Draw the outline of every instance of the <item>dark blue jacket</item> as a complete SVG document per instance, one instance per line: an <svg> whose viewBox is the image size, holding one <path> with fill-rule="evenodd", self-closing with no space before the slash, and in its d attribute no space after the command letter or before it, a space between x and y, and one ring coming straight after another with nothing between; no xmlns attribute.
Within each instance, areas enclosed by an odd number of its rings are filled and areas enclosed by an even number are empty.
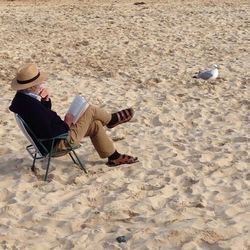
<svg viewBox="0 0 250 250"><path fill-rule="evenodd" d="M35 134L37 138L44 139L54 137L61 134L68 132L69 128L67 124L57 115L57 113L51 110L51 101L40 101L32 97L20 92L17 92L9 108L12 112L16 113L21 116L21 117L27 124ZM51 143L49 142L45 142L44 145L50 151Z"/></svg>

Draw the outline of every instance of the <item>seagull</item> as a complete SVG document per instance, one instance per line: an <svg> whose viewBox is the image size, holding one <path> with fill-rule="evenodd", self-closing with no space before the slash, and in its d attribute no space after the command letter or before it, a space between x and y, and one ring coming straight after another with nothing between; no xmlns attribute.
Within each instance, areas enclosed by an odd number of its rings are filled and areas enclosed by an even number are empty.
<svg viewBox="0 0 250 250"><path fill-rule="evenodd" d="M215 64L213 64L210 68L200 71L193 76L193 78L201 79L206 80L213 80L217 78L219 73L218 70L218 66Z"/></svg>

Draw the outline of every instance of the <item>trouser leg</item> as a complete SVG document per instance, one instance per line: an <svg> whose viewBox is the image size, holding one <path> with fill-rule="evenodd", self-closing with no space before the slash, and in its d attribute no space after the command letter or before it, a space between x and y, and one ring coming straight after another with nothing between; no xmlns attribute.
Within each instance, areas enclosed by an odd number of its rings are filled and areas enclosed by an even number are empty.
<svg viewBox="0 0 250 250"><path fill-rule="evenodd" d="M107 135L105 129L104 130L102 123L98 120L96 120L92 122L85 136L89 136L96 150L101 158L105 158L109 156L115 152L115 150L113 142Z"/></svg>
<svg viewBox="0 0 250 250"><path fill-rule="evenodd" d="M112 140L108 137L104 128L102 127L107 124L108 124L111 119L111 114L100 108L91 105L80 118L77 123L71 126L69 132L69 143L75 145L79 144L82 138L88 136L90 137L93 144L98 153L101 158L105 158L111 155L115 150ZM58 147L62 148L63 146L61 141L58 146Z"/></svg>
<svg viewBox="0 0 250 250"><path fill-rule="evenodd" d="M92 106L91 107L90 106L91 110L91 111L93 115L93 120L97 120L101 121L101 122L103 125L104 126L108 124L110 122L111 118L112 115L103 109L98 107Z"/></svg>
<svg viewBox="0 0 250 250"><path fill-rule="evenodd" d="M89 107L79 119L76 124L73 124L70 128L70 136L72 141L70 142L73 144L79 144L81 140L83 137L88 136L87 133L91 125L94 121L100 121L103 126L107 124L111 119L111 114L100 108L90 105Z"/></svg>

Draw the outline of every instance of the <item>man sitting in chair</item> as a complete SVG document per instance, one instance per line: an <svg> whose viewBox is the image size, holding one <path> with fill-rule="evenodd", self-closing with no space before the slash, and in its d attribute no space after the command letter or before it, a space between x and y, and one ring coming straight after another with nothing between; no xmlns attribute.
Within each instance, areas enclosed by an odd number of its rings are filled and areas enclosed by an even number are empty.
<svg viewBox="0 0 250 250"><path fill-rule="evenodd" d="M100 108L90 105L87 109L75 124L73 124L73 116L71 113L67 113L63 121L51 108L52 104L47 91L41 84L48 79L48 75L44 72L40 72L36 64L31 63L25 65L18 70L17 75L13 80L11 84L12 89L17 91L9 109L13 112L18 114L28 125L38 138L43 139L54 137L64 133L68 133L68 140L71 145L79 145L82 138L89 136L96 150L101 158L108 158L107 164L110 166L117 166L123 164L131 164L137 162L137 157L119 153L115 148L112 140L107 135L105 131L104 126L108 128L112 128L122 123L128 122L133 117L134 113L132 108L125 109L115 113L111 114ZM54 148L55 152L67 149L67 144L66 140L58 140ZM50 152L50 144L45 142L44 145Z"/></svg>

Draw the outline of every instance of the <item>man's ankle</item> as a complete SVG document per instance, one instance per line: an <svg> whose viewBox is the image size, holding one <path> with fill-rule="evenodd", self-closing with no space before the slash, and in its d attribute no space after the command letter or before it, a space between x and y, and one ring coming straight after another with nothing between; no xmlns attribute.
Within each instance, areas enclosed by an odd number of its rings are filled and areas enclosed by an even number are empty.
<svg viewBox="0 0 250 250"><path fill-rule="evenodd" d="M112 126L118 122L118 118L116 113L112 113L114 114L111 114L111 119L107 125L108 126Z"/></svg>
<svg viewBox="0 0 250 250"><path fill-rule="evenodd" d="M118 153L116 149L115 152L108 157L109 162L110 160L112 160L110 161L115 160L119 158L121 154L119 152Z"/></svg>

